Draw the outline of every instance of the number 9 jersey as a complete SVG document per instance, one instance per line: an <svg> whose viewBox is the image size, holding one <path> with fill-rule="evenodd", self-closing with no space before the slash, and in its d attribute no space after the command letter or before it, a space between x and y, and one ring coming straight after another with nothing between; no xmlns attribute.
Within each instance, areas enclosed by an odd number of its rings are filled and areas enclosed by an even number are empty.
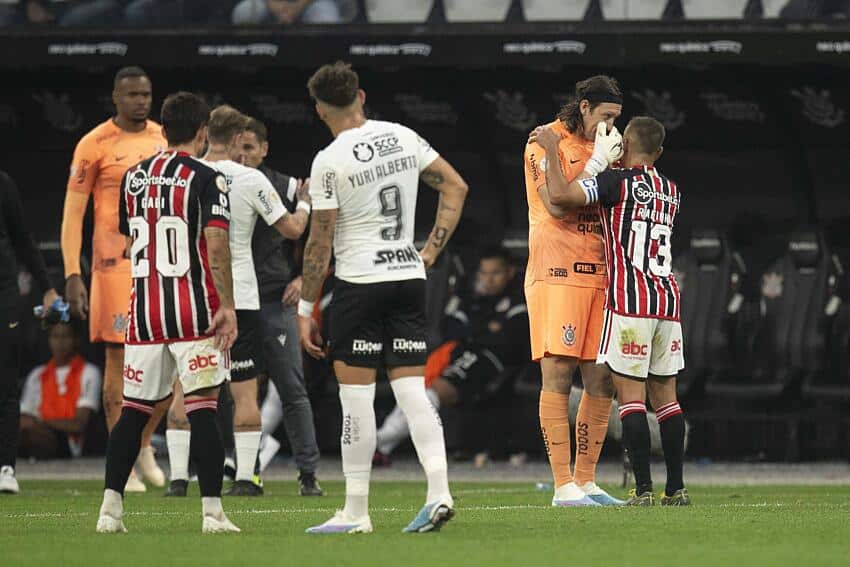
<svg viewBox="0 0 850 567"><path fill-rule="evenodd" d="M168 150L157 154L132 167L125 173L121 185L119 209L119 231L131 239L130 252L132 283L128 322L125 343L132 344L196 340L207 336L206 331L220 304L209 266L204 228L213 227L229 230L230 216L228 189L224 176L186 153Z"/></svg>
<svg viewBox="0 0 850 567"><path fill-rule="evenodd" d="M326 148L318 153L313 161L310 178L310 192L314 210L338 209L334 241L336 262L335 273L337 278L355 284L396 281L426 278L424 266L413 243L415 211L420 173L439 157L438 153L412 130L400 124L374 120L369 120L360 127L344 131Z"/></svg>

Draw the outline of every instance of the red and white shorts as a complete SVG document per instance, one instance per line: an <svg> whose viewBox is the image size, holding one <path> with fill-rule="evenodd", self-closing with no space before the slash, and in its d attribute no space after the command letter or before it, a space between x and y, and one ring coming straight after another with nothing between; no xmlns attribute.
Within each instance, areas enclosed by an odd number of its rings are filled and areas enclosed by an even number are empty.
<svg viewBox="0 0 850 567"><path fill-rule="evenodd" d="M644 381L649 374L662 377L673 377L684 368L682 330L680 322L676 321L619 315L609 310L605 311L597 364L606 364L614 372L625 377Z"/></svg>
<svg viewBox="0 0 850 567"><path fill-rule="evenodd" d="M202 339L167 343L143 344L126 344L124 355L124 397L147 401L161 401L171 394L175 377L180 380L185 395L204 389L219 386L229 378L230 370L230 359L229 350L223 353L214 346L214 336Z"/></svg>

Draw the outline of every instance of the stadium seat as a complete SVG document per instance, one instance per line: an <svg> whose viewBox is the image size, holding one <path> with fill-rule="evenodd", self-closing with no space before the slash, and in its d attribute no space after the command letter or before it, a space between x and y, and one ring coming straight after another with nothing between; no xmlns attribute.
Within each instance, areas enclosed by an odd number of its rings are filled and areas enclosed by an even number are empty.
<svg viewBox="0 0 850 567"><path fill-rule="evenodd" d="M504 22L513 0L443 0L446 20L450 22Z"/></svg>
<svg viewBox="0 0 850 567"><path fill-rule="evenodd" d="M704 0L681 0L685 18L690 20L711 19L742 19L749 0L714 0L707 2Z"/></svg>
<svg viewBox="0 0 850 567"><path fill-rule="evenodd" d="M580 21L584 19L589 7L592 3L591 0L522 0L522 7L525 19L528 21Z"/></svg>
<svg viewBox="0 0 850 567"><path fill-rule="evenodd" d="M600 0L603 15L606 20L658 20L663 18L669 0Z"/></svg>
<svg viewBox="0 0 850 567"><path fill-rule="evenodd" d="M720 231L712 229L694 230L690 243L690 249L676 260L675 273L681 290L682 304L681 318L682 322L686 365L685 370L679 374L677 384L679 396L683 397L700 388L718 361L728 361L734 359L731 346L731 329L745 301L740 291L746 268L741 257L730 249L728 239Z"/></svg>
<svg viewBox="0 0 850 567"><path fill-rule="evenodd" d="M393 0L389 2L384 0L365 0L365 9L369 23L424 23L428 18L434 6L435 0Z"/></svg>
<svg viewBox="0 0 850 567"><path fill-rule="evenodd" d="M778 398L789 392L826 357L825 308L830 294L829 281L833 268L833 259L826 246L821 232L814 229L799 229L791 235L786 253L763 274L757 326L737 333L738 346L746 354L737 367L714 372L705 388L710 394L718 396L755 399Z"/></svg>

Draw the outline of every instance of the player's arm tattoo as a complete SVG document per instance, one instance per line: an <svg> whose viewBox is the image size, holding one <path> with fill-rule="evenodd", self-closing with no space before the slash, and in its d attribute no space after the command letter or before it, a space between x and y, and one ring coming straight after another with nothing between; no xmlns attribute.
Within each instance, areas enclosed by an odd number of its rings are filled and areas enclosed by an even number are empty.
<svg viewBox="0 0 850 567"><path fill-rule="evenodd" d="M234 309L234 303L231 256L229 242L229 231L224 229L215 227L208 227L203 230L207 243L208 259L213 281L220 300L220 307Z"/></svg>
<svg viewBox="0 0 850 567"><path fill-rule="evenodd" d="M428 252L429 247L439 254L448 242L459 222L468 190L468 186L458 172L443 158L437 158L432 164L421 173L420 178L428 185L440 192L439 202L434 226L422 252Z"/></svg>
<svg viewBox="0 0 850 567"><path fill-rule="evenodd" d="M302 299L313 302L317 300L330 263L334 234L338 211L334 209L328 210L319 210L312 213L309 236L304 253L302 269Z"/></svg>
<svg viewBox="0 0 850 567"><path fill-rule="evenodd" d="M286 238L292 240L298 240L304 234L310 216L305 209L298 209L293 213L287 214L281 217L274 225L280 234Z"/></svg>

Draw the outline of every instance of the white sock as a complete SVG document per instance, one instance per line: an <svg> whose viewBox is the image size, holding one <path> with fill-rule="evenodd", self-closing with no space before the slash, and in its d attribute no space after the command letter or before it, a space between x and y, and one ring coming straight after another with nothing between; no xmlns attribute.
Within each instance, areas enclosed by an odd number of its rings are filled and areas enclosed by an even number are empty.
<svg viewBox="0 0 850 567"><path fill-rule="evenodd" d="M105 489L103 497L102 505L100 509L100 516L107 515L113 518L122 519L123 513L123 499L120 493L111 489Z"/></svg>
<svg viewBox="0 0 850 567"><path fill-rule="evenodd" d="M398 404L385 419L377 433L377 447L380 452L388 456L403 440L409 436L409 429L406 417Z"/></svg>
<svg viewBox="0 0 850 567"><path fill-rule="evenodd" d="M166 432L166 440L168 449L170 472L170 480L188 480L189 476L188 472L189 464L191 431L187 430L168 429Z"/></svg>
<svg viewBox="0 0 850 567"><path fill-rule="evenodd" d="M211 516L220 519L224 515L221 499L220 497L202 497L202 512L204 516Z"/></svg>
<svg viewBox="0 0 850 567"><path fill-rule="evenodd" d="M426 475L428 483L426 503L432 503L440 499L451 499L448 482L446 451L442 424L436 409L429 400L424 384L424 377L418 376L392 380L390 383L398 404L407 418L412 440Z"/></svg>
<svg viewBox="0 0 850 567"><path fill-rule="evenodd" d="M272 381L269 381L268 390L267 394L262 404L261 412L262 433L269 435L273 434L283 419L283 413L282 402L278 392Z"/></svg>
<svg viewBox="0 0 850 567"><path fill-rule="evenodd" d="M251 481L253 477L255 464L259 450L259 446L262 433L259 431L245 431L234 433L235 447L237 469L235 481L246 480Z"/></svg>
<svg viewBox="0 0 850 567"><path fill-rule="evenodd" d="M375 384L365 385L354 385L340 384L339 392L342 408L343 419L341 441L341 447L343 471L346 481L346 497L344 511L349 516L358 518L368 514L368 503L369 483L372 459L376 446L376 428L374 408Z"/></svg>

